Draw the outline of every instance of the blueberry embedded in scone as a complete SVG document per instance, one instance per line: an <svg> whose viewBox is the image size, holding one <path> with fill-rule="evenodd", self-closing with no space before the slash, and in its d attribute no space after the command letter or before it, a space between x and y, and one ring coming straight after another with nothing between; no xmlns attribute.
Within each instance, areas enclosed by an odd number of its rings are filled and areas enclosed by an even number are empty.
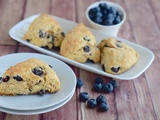
<svg viewBox="0 0 160 120"><path fill-rule="evenodd" d="M60 83L59 79L57 75L51 67L46 63L36 58L32 58L22 62L8 68L4 74L0 78L0 95L21 95L32 94L53 93L59 91L60 87Z"/></svg>
<svg viewBox="0 0 160 120"><path fill-rule="evenodd" d="M80 23L79 23L67 34L62 42L60 49L60 53L61 55L71 59L78 62L84 63L88 61L92 61L92 62L96 63L100 61L100 51L98 47L96 47L96 41L92 33L91 32L84 24Z"/></svg>
<svg viewBox="0 0 160 120"><path fill-rule="evenodd" d="M65 34L62 30L61 26L59 24L53 17L53 16L46 14L42 14L36 18L31 24L29 27L29 28L25 34L23 38L28 42L37 46L42 47L46 47L50 49L54 48L55 47L60 47L61 43L63 40L65 36Z"/></svg>
<svg viewBox="0 0 160 120"><path fill-rule="evenodd" d="M139 58L139 55L137 51L136 51L130 46L120 41L116 40L113 38L110 38L102 40L98 46L101 52L101 62L102 68L105 72L113 74L118 74L122 73L126 71L136 64Z"/></svg>

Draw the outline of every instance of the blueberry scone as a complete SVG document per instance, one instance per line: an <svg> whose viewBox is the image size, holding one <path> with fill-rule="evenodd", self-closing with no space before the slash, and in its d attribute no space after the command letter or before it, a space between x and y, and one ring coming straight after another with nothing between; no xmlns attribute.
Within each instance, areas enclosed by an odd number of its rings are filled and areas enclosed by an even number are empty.
<svg viewBox="0 0 160 120"><path fill-rule="evenodd" d="M25 61L18 63L15 65L8 68L4 74L0 78L0 95L9 95L13 96L18 95L37 94L53 93L59 91L60 89L60 82L58 77L54 71L51 67L51 66L44 62L36 58L32 58Z"/></svg>
<svg viewBox="0 0 160 120"><path fill-rule="evenodd" d="M59 24L51 15L46 14L42 14L36 18L31 24L28 29L23 38L28 42L37 46L41 47L45 47L51 49L54 47L60 47L61 43L65 36L65 34L62 30L61 26Z"/></svg>
<svg viewBox="0 0 160 120"><path fill-rule="evenodd" d="M96 63L100 61L100 51L98 47L96 47L96 41L92 33L91 32L84 24L80 23L77 25L67 34L62 42L60 49L60 53L61 55L76 61L79 62L84 63L88 61L92 61L92 62Z"/></svg>
<svg viewBox="0 0 160 120"><path fill-rule="evenodd" d="M113 74L119 74L124 72L131 68L134 64L138 61L139 55L133 48L124 43L120 41L118 41L112 38L110 38L102 40L98 46L100 48L101 54L101 62L102 68L105 72Z"/></svg>

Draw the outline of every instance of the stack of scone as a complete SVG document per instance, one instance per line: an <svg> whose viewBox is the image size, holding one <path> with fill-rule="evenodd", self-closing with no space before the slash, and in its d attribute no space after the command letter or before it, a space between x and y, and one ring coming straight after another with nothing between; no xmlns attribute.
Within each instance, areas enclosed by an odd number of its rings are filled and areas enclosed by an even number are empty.
<svg viewBox="0 0 160 120"><path fill-rule="evenodd" d="M61 55L68 58L78 62L85 63L88 61L92 61L94 63L99 63L100 61L103 70L108 73L113 74L119 74L124 72L131 68L138 61L139 55L135 50L126 44L122 42L116 40L112 38L109 38L101 41L97 47L95 38L91 32L83 23L79 23L64 36L64 32L62 32L62 29L58 23L54 20L52 16L44 14L42 14L33 21L33 22L30 26L24 37L24 39L35 45L43 47L46 46L50 49L54 47L60 47L60 55Z"/></svg>

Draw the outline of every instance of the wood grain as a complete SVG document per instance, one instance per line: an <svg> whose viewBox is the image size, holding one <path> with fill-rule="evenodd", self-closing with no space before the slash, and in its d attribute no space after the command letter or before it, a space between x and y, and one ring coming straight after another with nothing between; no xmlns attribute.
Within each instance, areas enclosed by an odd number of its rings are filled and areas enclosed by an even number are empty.
<svg viewBox="0 0 160 120"><path fill-rule="evenodd" d="M1 13L4 13L2 14L1 14L0 23L1 27L0 28L1 33L0 38L0 44L13 45L14 45L17 43L11 39L8 35L8 33L11 28L12 27L21 20L22 20L23 12L23 7L25 2L24 1L12 0L1 0L0 9Z"/></svg>
<svg viewBox="0 0 160 120"><path fill-rule="evenodd" d="M93 91L92 88L94 83L94 79L99 76L99 77L103 78L104 82L109 82L110 78L99 75L76 67L68 64L75 73L77 78L81 78L84 82L84 86L81 88L76 90L74 95L70 101L62 107L56 110L47 113L35 115L14 115L0 112L0 120L102 120L106 119L115 120L160 120L160 97L159 93L160 89L159 73L160 69L159 63L160 63L160 21L160 0L154 0L150 1L148 0L109 0L119 4L123 7L126 12L127 18L125 22L122 26L118 34L119 37L123 38L141 45L148 48L154 52L155 59L149 68L141 75L137 78L131 81L118 80L119 86L114 92L109 94L100 92L98 93ZM0 0L0 9L1 13L0 26L0 56L1 56L13 53L26 52L41 53L37 51L16 42L9 37L8 32L11 27L23 19L35 14L46 13L61 17L72 21L79 22L83 22L85 25L90 26L85 17L85 12L87 7L92 3L99 0L44 0L26 0L22 1L18 0ZM86 103L79 102L79 93L83 91L89 93L90 98L95 98L102 93L107 98L107 102L111 108L106 112L99 112L98 108L92 109L87 108Z"/></svg>

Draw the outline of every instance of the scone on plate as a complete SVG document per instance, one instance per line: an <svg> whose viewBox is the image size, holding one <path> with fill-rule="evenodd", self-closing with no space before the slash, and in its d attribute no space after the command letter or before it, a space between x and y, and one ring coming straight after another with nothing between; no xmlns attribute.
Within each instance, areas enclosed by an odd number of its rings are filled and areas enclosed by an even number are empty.
<svg viewBox="0 0 160 120"><path fill-rule="evenodd" d="M52 93L56 92L60 90L60 82L58 77L54 71L51 67L51 66L44 62L36 58L32 58L27 60L26 60L8 68L4 74L0 78L0 95L20 95L33 94L37 94Z"/></svg>
<svg viewBox="0 0 160 120"><path fill-rule="evenodd" d="M53 17L53 16L46 14L42 14L40 15L30 24L29 28L25 34L23 38L30 43L40 47L46 47L50 49L52 49L54 47L60 47L61 43L65 36L65 34L62 30L61 26L59 24Z"/></svg>
<svg viewBox="0 0 160 120"><path fill-rule="evenodd" d="M76 61L79 62L84 63L88 61L94 61L92 62L96 63L100 61L100 52L99 48L96 47L96 41L93 35L89 29L82 23L79 23L67 34L62 42L60 49L60 53L61 55Z"/></svg>
<svg viewBox="0 0 160 120"><path fill-rule="evenodd" d="M118 41L113 38L110 38L102 40L98 46L100 48L101 54L101 62L102 68L105 72L113 74L118 74L122 73L126 71L132 67L138 61L139 55L133 48L126 44L120 41Z"/></svg>

